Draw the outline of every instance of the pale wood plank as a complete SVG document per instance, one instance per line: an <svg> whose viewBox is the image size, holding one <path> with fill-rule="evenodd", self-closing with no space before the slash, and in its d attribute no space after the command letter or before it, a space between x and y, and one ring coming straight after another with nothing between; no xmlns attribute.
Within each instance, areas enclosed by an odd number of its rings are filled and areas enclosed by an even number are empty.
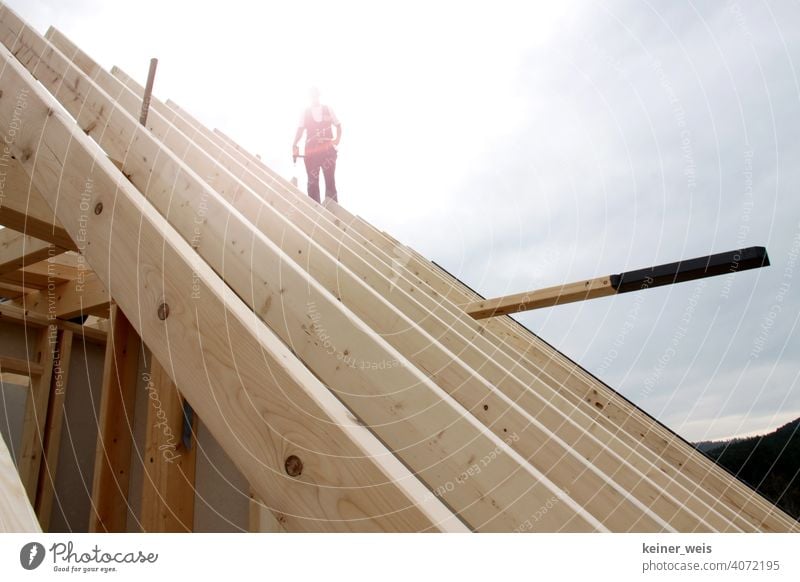
<svg viewBox="0 0 800 582"><path fill-rule="evenodd" d="M19 460L19 473L31 503L35 503L37 489L42 462L43 447L53 368L55 343L57 335L57 328L53 325L40 329L35 356L38 367L36 375L32 375L30 387L27 400L22 432L21 450Z"/></svg>
<svg viewBox="0 0 800 582"><path fill-rule="evenodd" d="M650 475L658 479L661 472L662 472L661 468L657 467L652 463L643 466L650 471ZM684 494L673 498L673 503L677 502L680 503L678 499L682 499L683 495L687 494L688 490L684 488L682 491L676 491L676 494L680 493ZM724 519L720 521L716 521L721 525L718 527L730 527L731 522ZM701 504L698 508L699 511L703 511L703 505ZM342 259L341 254L338 258L347 264L347 261ZM642 492L643 498L647 498L645 493ZM705 506L705 511L708 511L708 505ZM220 183L215 181L215 185ZM634 478L638 479L639 478L634 475ZM624 448L621 452L625 453ZM667 484L669 481L667 477ZM339 247L333 247L336 248L341 248ZM711 516L712 518L715 516Z"/></svg>
<svg viewBox="0 0 800 582"><path fill-rule="evenodd" d="M141 527L143 532L193 532L195 496L195 474L197 443L193 442L188 450L183 442L182 435L184 422L183 401L174 383L155 357L151 357L150 373L147 379L148 404L147 427L144 461L145 473L142 486ZM196 425L195 419L192 430Z"/></svg>
<svg viewBox="0 0 800 582"><path fill-rule="evenodd" d="M0 356L0 371L9 373L13 373L30 376L38 376L42 374L44 370L44 366L40 363L12 357Z"/></svg>
<svg viewBox="0 0 800 582"><path fill-rule="evenodd" d="M34 264L47 258L65 252L65 250L56 248L48 242L40 240L8 228L0 229L0 276Z"/></svg>
<svg viewBox="0 0 800 582"><path fill-rule="evenodd" d="M8 302L6 303L0 303L0 321L21 325L25 325L34 328L40 328L54 324L60 329L70 330L74 336L83 337L85 340L95 344L105 344L107 327L87 326L82 326L68 321L48 319L47 315L32 311L27 311L17 305Z"/></svg>
<svg viewBox="0 0 800 582"><path fill-rule="evenodd" d="M198 253L219 272L225 272L225 280L280 335L327 384L338 388L340 396L410 466L475 528L506 531L515 528L554 495L563 502L541 519L536 528L556 530L562 528L579 531L605 528L550 479L519 456L503 436L487 432L420 370L405 365L405 359L355 318L294 263L288 263L263 234L269 229L264 224L260 233L226 206L215 192L182 167L192 155L214 163L196 147L179 158L169 154L148 134L142 134L134 117L110 113L116 106L137 112L137 100L122 88L113 101L97 92L91 95L92 102L64 96L62 102L113 159L124 160L124 173L170 221L186 240L193 241L200 215L203 229L197 245ZM366 362L385 362L379 384L368 367L342 366L310 332L308 305L312 305L343 347ZM56 64L61 55L37 50L34 43L27 44L25 54L32 60L37 53L47 60L49 73L39 79L59 95L68 93L74 82L56 82L54 73L63 67L65 78L76 75L81 86L92 82L68 63ZM607 494L618 505L617 519L629 518L628 524L659 531L664 526L645 512L625 513L624 494L604 481L585 498L599 505ZM491 466L473 476L468 487L446 488L478 459L491 456ZM256 205L255 209L266 208L262 201L247 190L236 192L243 204ZM148 127L159 135L159 116L154 108L148 120ZM585 460L567 450L567 458L587 468ZM169 212L175 208L195 207L196 214ZM164 132L163 139L181 139L179 132ZM283 291L271 288L267 282L281 280ZM120 84L98 72L94 79ZM405 422L401 425L396 422L399 409ZM212 182L226 179L223 170ZM160 162L154 170L149 160ZM280 302L280 310L269 307ZM306 247L301 238L293 240ZM413 393L402 390L411 385ZM31 60L31 70L38 70Z"/></svg>
<svg viewBox="0 0 800 582"><path fill-rule="evenodd" d="M50 391L50 398L45 431L45 437L43 445L43 465L40 473L36 499L34 506L43 531L49 531L55 490L55 486L64 417L64 406L68 381L73 339L73 331L65 330L59 330L55 353Z"/></svg>
<svg viewBox="0 0 800 582"><path fill-rule="evenodd" d="M365 428L353 424L342 406L264 325L253 320L242 303L230 296L229 291L161 219L126 180L121 182L112 162L97 158L93 144L50 100L50 96L30 81L6 51L2 51L2 81L12 92L24 87L30 92L25 136L48 146L37 151L36 162L24 163L35 184L54 201L57 195L74 203L59 205L59 217L74 236L78 228L80 185L90 176L96 185L92 202L114 194L113 230L108 212L91 218L90 242L85 251L87 259L122 307L144 315L135 321L154 353L168 355L172 344L182 347L171 354L175 379L212 432L261 496L287 516L287 529L429 530L434 529L464 530L436 499L428 499L422 487ZM288 450L302 455L304 468L299 478L281 477ZM171 307L168 327L155 316L166 295ZM197 308L184 285L194 281L200 288L201 308ZM0 121L7 122L12 114L8 104L0 100ZM201 354L215 355L204 369ZM243 407L238 396L246 395L252 404ZM0 15L7 24L10 13L6 8ZM11 146L21 156L24 143ZM130 244L131 240L141 241L137 249ZM251 450L244 450L241 443L249 443ZM53 176L67 175L57 183ZM137 264L136 273L128 265ZM229 332L220 337L221 328Z"/></svg>
<svg viewBox="0 0 800 582"><path fill-rule="evenodd" d="M29 178L21 168L18 160L10 160L3 168L4 173L3 178L0 182L3 194L0 206L0 224L34 238L54 244L59 247L73 250L77 248L75 244L63 228L57 221L53 212L37 190L31 186Z"/></svg>
<svg viewBox="0 0 800 582"><path fill-rule="evenodd" d="M101 391L100 410L98 417L98 432L92 488L92 499L89 526L89 532L126 532L128 509L129 471L131 457L135 395L138 379L138 365L141 340L122 311L114 304L109 317L111 331L107 340Z"/></svg>
<svg viewBox="0 0 800 582"><path fill-rule="evenodd" d="M695 496L742 527L749 528L741 522L744 517L749 523L770 531L785 531L798 528L796 523L778 509L733 478L663 427L511 318L499 317L480 322L474 337L496 338L497 345L514 353L515 362L541 378L547 379L560 395L588 414L593 414L597 422L630 444L631 457L641 454L656 454L656 468L668 477L668 485L682 482L688 495L687 504ZM410 281L423 292L437 298L442 307L481 299L476 293L426 259L333 202L326 201L326 207L336 215L341 228L350 232L359 232L377 252L383 252L386 257L402 255L403 260L395 262L393 266L400 278ZM443 300L450 297L454 303Z"/></svg>
<svg viewBox="0 0 800 582"><path fill-rule="evenodd" d="M27 495L11 456L4 440L0 437L0 532L7 533L40 533L41 529Z"/></svg>
<svg viewBox="0 0 800 582"><path fill-rule="evenodd" d="M612 285L610 277L606 276L527 292L520 293L489 299L483 299L464 304L463 308L466 313L476 319L481 319L570 303L614 295L616 291Z"/></svg>
<svg viewBox="0 0 800 582"><path fill-rule="evenodd" d="M94 315L107 318L111 299L106 287L96 274L89 271L87 275L79 274L75 280L70 280L56 285L50 290L45 283L45 289L30 292L22 297L14 300L10 304L25 310L29 313L36 313L61 319L67 319L82 315Z"/></svg>

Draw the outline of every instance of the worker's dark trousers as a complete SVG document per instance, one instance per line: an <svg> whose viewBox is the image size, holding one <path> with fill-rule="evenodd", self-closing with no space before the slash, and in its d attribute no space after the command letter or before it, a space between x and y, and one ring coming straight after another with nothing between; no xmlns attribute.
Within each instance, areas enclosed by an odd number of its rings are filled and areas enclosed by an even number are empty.
<svg viewBox="0 0 800 582"><path fill-rule="evenodd" d="M335 173L337 153L333 147L322 151L310 153L310 155L307 150L304 160L308 176L308 184L307 191L309 196L317 202L321 202L320 198L319 175L321 169L324 176L325 186L325 194L327 198L337 201L337 193L335 183Z"/></svg>

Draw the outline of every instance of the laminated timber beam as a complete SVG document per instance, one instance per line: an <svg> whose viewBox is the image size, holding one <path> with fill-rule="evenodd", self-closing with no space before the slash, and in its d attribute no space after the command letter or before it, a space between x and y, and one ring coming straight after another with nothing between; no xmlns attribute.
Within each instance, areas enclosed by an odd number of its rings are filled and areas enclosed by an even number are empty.
<svg viewBox="0 0 800 582"><path fill-rule="evenodd" d="M89 532L126 532L128 513L129 472L133 439L135 396L138 379L138 366L141 340L123 312L114 304L109 315L110 330L106 346L97 427L98 427L89 519Z"/></svg>
<svg viewBox="0 0 800 582"><path fill-rule="evenodd" d="M69 378L69 372L73 338L73 332L68 330L59 330L55 350L49 402L45 428L45 437L43 443L43 460L39 477L36 499L34 506L41 526L44 531L49 531L55 490L55 486L65 409L66 389Z"/></svg>
<svg viewBox="0 0 800 582"><path fill-rule="evenodd" d="M238 299L121 174L110 161L96 155L96 147L5 48L0 50L5 98L0 98L0 122L8 123L14 114L14 99L27 99L26 123L10 148L25 160L24 167L52 205L58 197L73 203L58 206L59 218L74 237L80 227L79 200L88 177L95 185L89 207L105 201L110 212L89 215L86 258L122 309L137 315L131 322L154 353L167 357L173 378L213 434L257 492L274 511L282 513L287 530L418 531L465 531L465 527L402 466L368 430L354 421L350 413ZM5 7L0 10L0 21L19 20ZM57 181L62 173L71 179Z"/></svg>
<svg viewBox="0 0 800 582"><path fill-rule="evenodd" d="M147 380L148 408L140 524L143 532L190 532L194 530L195 476L197 445L194 438L196 421L189 427L185 426L184 402L172 380L156 358L151 356L149 376ZM192 431L187 436L186 429ZM187 444L185 436L190 437Z"/></svg>
<svg viewBox="0 0 800 582"><path fill-rule="evenodd" d="M797 522L696 451L693 447L576 364L510 317L498 317L475 322L474 341L481 337L492 338L500 348L496 354L506 351L513 355L515 364L510 370L521 367L544 379L577 408L581 408L618 437L630 443L630 461L635 460L636 456L656 454L655 466L668 477L668 484L683 483L689 504L695 496L748 531L754 526L767 531L800 531ZM400 286L419 291L417 297L430 296L442 307L461 310L455 305L482 298L462 282L438 266L332 201L326 201L325 206L337 217L336 224L344 231L362 236L371 249L385 257Z"/></svg>
<svg viewBox="0 0 800 582"><path fill-rule="evenodd" d="M41 529L22 483L16 467L4 440L0 436L0 533L40 533Z"/></svg>
<svg viewBox="0 0 800 582"><path fill-rule="evenodd" d="M653 267L522 293L490 299L474 301L463 306L465 312L476 319L481 319L609 296L714 276L729 274L770 265L765 247L751 247Z"/></svg>
<svg viewBox="0 0 800 582"><path fill-rule="evenodd" d="M582 471L585 477L582 484L577 489L584 488L585 493L582 499L589 500L590 506L593 500L598 506L602 506L608 508L615 508L614 516L614 522L618 528L632 527L630 526L624 526L624 512L631 510L627 507L621 510L619 501L613 501L613 497L603 496L603 494L598 494L598 487L592 486L592 478L597 479L598 475L594 474L589 479L589 475L592 471L591 468L585 466L576 470ZM490 417L494 420L491 424L499 430L502 428L510 430L507 426L518 427L523 423L530 424L531 421L523 416L517 416L518 420L515 424L511 414L506 414L502 420L498 420L495 410L504 410L509 407L502 401L492 400L493 396L489 395L487 400L483 401L473 401L474 405L473 408L479 414L485 417ZM697 523L703 520L696 515L687 515L682 522L678 516L685 511L681 507L681 499L687 494L687 490L683 490L681 496L666 500L660 500L658 504L661 512L666 515L671 516L676 523L680 523L685 528L695 528ZM201 175L207 175L211 174L215 175L214 186L218 188L220 192L229 191L234 191L241 192L241 185L237 186L226 183L224 178L220 178L221 173L217 173L206 166L196 166L192 168ZM652 516L648 517L648 509L640 506L635 511L630 513L631 524L636 523L636 527L640 529L647 528L647 520L652 518ZM369 317L381 309L379 306L363 301L363 294L356 305L362 309L361 313L363 317ZM268 229L265 222L260 221L259 225L263 232L283 232L281 239L283 245L291 237L291 233L288 237L285 225L282 231L280 225L271 225ZM329 278L329 282L328 286L329 290L336 289L342 296L344 301L346 295L344 281L341 276L337 276L335 281ZM647 498L643 491L641 474L635 472L630 475L630 482L631 488L636 488L637 492L644 498ZM305 249L304 263L309 264L313 262L313 254L309 252L310 245L301 239L294 248L297 250ZM566 453L568 460L564 460L565 453L560 452L555 444L548 449L548 452L563 460L561 461L562 469L569 463L569 455L572 453ZM532 430L528 430L526 445L530 447L535 447L535 450L541 450L541 440L536 441L529 437ZM248 210L242 209L243 213L248 216L263 216L259 207L252 207ZM723 519L718 522L717 528L722 529L733 527L730 522ZM463 376L458 379L459 395L466 393ZM309 227L309 231L313 230L315 239L319 239L323 234L319 229L315 230L313 222ZM442 359L440 363L426 366L425 369L442 369ZM324 280L325 269L313 272L316 277ZM451 372L447 371L437 375L437 380L441 385L445 376ZM175 145L175 151L185 152L189 145L181 146ZM378 329L384 335L392 335L396 330ZM651 474L663 478L659 471L651 465ZM339 253L338 259L345 264L350 264L343 254ZM340 242L337 244L331 244L328 248L334 248L341 251L342 245ZM238 192L234 202L243 200L245 196ZM300 219L300 214L292 214L290 208L290 216L296 221ZM384 293L388 293L390 289L388 286L383 288ZM599 489L606 485L601 478ZM618 463L623 462L621 458L617 456L616 461ZM563 419L559 420L554 421L558 424L563 424ZM610 472L614 470L614 466L610 465L608 469ZM210 153L216 159L218 152ZM489 409L493 410L488 415L484 413ZM481 412L481 406L487 407L485 411ZM406 323L406 327L413 327L413 324ZM502 375L506 375L506 371L498 371ZM654 498L658 496L658 491L653 494ZM184 155L183 159L188 160L189 156ZM385 284L390 285L391 281L384 281ZM530 455L533 449L529 448L528 451ZM375 320L374 318L369 320L372 324ZM661 522L661 527L668 527ZM708 512L709 508L705 507L704 511ZM154 125L157 134L159 129ZM429 345L428 351L433 351ZM327 272L333 272L330 268ZM391 297L397 297L397 293ZM595 451L599 451L596 445ZM626 453L625 449L620 452ZM454 358L444 358L451 360ZM542 461L544 465L547 462ZM269 202L274 203L271 199Z"/></svg>
<svg viewBox="0 0 800 582"><path fill-rule="evenodd" d="M475 529L508 531L517 528L553 495L563 501L536 526L548 530L590 531L608 529L529 463L500 435L488 432L417 368L405 365L405 358L350 313L294 262L280 252L262 231L257 231L193 173L185 170L182 162L194 154L213 164L213 160L196 148L179 156L170 153L148 133L142 133L131 112L137 100L130 92L115 92L113 101L60 55L46 49L46 43L27 30L15 35L11 46L24 46L25 64L49 87L111 158L123 160L125 174L168 219L210 265L225 275L226 282L243 297L328 385L334 387L345 402L410 467ZM317 316L341 343L342 358L335 357L312 330ZM488 456L494 459L490 467L470 478L470 487L447 487L477 460ZM628 521L649 530L665 530L664 524L641 510ZM362 362L384 363L380 382L376 382L368 366L340 364L351 353ZM237 193L259 209L269 208L246 189ZM165 128L154 107L148 119L148 128ZM625 501L622 492L610 486L604 491L616 498L617 505ZM569 458L591 472L585 461L568 452ZM270 288L269 281L281 281L282 290ZM232 179L224 170L212 180ZM198 217L203 219L200 235L196 236ZM307 246L311 241L295 238ZM413 395L403 391L413 386ZM79 86L78 96L70 92Z"/></svg>

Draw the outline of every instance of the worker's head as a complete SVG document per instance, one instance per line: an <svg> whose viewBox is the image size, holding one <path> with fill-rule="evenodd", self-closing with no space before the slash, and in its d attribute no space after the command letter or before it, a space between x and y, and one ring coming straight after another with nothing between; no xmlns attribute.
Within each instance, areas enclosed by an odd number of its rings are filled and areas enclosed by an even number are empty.
<svg viewBox="0 0 800 582"><path fill-rule="evenodd" d="M309 90L309 99L313 105L318 105L320 102L320 97L321 93L320 89L316 86L312 86Z"/></svg>

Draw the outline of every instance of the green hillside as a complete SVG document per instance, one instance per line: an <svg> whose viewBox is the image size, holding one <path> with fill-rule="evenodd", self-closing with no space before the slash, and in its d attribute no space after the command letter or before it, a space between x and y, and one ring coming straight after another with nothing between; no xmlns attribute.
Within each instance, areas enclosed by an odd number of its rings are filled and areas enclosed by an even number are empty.
<svg viewBox="0 0 800 582"><path fill-rule="evenodd" d="M769 434L741 439L733 439L729 441L695 443L697 448L796 519L800 520L800 417Z"/></svg>

